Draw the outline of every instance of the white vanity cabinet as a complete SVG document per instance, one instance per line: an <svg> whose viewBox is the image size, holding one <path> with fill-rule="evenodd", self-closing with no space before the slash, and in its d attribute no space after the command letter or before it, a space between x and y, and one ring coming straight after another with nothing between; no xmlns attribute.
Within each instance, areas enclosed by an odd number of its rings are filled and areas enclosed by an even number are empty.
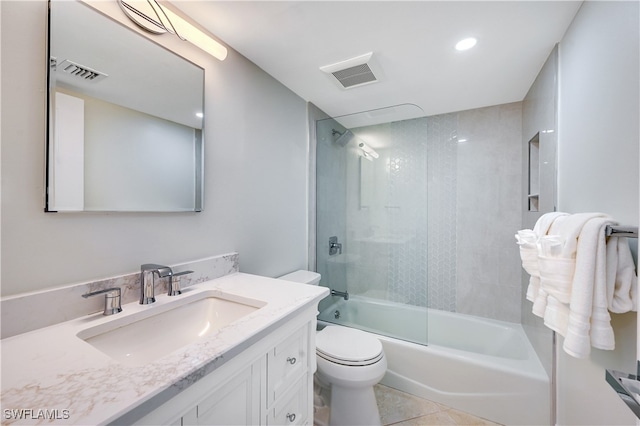
<svg viewBox="0 0 640 426"><path fill-rule="evenodd" d="M316 306L296 315L201 379L194 383L176 396L135 423L137 424L210 425L311 425L313 421L313 374L316 368L315 355Z"/></svg>
<svg viewBox="0 0 640 426"><path fill-rule="evenodd" d="M260 362L256 362L233 377L227 382L217 388L213 393L202 400L191 410L183 416L177 425L252 425L260 423L259 401L260 397Z"/></svg>

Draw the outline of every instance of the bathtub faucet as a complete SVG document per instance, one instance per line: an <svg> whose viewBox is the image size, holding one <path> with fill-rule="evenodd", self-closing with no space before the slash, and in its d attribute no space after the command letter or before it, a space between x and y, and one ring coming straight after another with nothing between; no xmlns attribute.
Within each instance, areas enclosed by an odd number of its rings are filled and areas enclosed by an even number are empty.
<svg viewBox="0 0 640 426"><path fill-rule="evenodd" d="M331 289L331 294L332 296L336 296L343 297L345 301L346 300L349 300L349 295L347 291L343 292Z"/></svg>

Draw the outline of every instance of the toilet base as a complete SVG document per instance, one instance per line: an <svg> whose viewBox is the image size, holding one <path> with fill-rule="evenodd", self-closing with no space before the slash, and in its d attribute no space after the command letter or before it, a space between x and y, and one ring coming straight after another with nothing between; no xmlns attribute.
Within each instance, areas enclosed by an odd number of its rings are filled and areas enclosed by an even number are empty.
<svg viewBox="0 0 640 426"><path fill-rule="evenodd" d="M381 421L373 387L371 386L362 388L344 387L333 384L331 387L331 396L329 422L330 426L358 425L367 426L381 426Z"/></svg>
<svg viewBox="0 0 640 426"><path fill-rule="evenodd" d="M317 374L314 375L314 397L313 426L329 426L330 408L329 404L331 397L331 393L330 386L320 381Z"/></svg>

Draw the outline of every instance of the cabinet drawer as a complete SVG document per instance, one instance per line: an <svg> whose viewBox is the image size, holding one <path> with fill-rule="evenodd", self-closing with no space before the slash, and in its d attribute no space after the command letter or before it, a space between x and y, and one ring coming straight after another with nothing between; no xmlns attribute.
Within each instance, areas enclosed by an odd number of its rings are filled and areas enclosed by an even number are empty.
<svg viewBox="0 0 640 426"><path fill-rule="evenodd" d="M267 403L268 407L279 398L308 368L308 333L309 327L305 326L297 331L270 351L267 362L268 366L267 383L268 394Z"/></svg>
<svg viewBox="0 0 640 426"><path fill-rule="evenodd" d="M267 420L267 425L284 425L289 426L306 424L309 414L309 396L308 375L304 374L288 391L282 400L277 402L273 408L269 412L269 416Z"/></svg>

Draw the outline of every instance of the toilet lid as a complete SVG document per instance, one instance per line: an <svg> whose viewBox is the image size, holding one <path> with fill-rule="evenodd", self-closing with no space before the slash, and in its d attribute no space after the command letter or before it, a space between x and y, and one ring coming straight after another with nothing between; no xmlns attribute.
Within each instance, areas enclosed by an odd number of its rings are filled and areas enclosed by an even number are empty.
<svg viewBox="0 0 640 426"><path fill-rule="evenodd" d="M316 351L317 355L329 361L344 365L364 366L372 364L379 361L383 355L383 350L382 345L378 339L359 330L338 326L328 326L316 334Z"/></svg>

